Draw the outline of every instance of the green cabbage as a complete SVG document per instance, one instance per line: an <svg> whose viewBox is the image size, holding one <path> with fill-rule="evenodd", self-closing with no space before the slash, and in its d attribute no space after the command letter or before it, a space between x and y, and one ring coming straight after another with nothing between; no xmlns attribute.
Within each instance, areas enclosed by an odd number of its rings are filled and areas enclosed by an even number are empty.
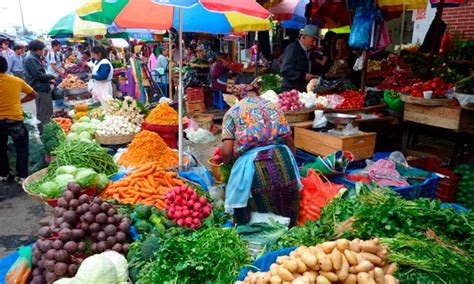
<svg viewBox="0 0 474 284"><path fill-rule="evenodd" d="M65 190L69 182L74 182L74 176L71 174L63 174L56 176L53 181L57 184L58 188L62 190L63 191Z"/></svg>
<svg viewBox="0 0 474 284"><path fill-rule="evenodd" d="M74 166L66 165L68 166L61 166L56 169L55 174L57 176L65 174L75 175L74 174L77 170L78 169Z"/></svg>
<svg viewBox="0 0 474 284"><path fill-rule="evenodd" d="M50 198L55 198L61 196L64 191L65 190L61 190L58 186L56 182L50 181L51 182L46 182L40 185L39 190L40 195Z"/></svg>
<svg viewBox="0 0 474 284"><path fill-rule="evenodd" d="M85 116L82 116L79 120L79 122L84 123L82 122L86 123L90 122L90 121L89 117Z"/></svg>
<svg viewBox="0 0 474 284"><path fill-rule="evenodd" d="M98 179L98 175L94 170L90 169L83 169L85 170L80 170L76 173L75 177L75 181L83 188L89 188L96 185L97 179Z"/></svg>
<svg viewBox="0 0 474 284"><path fill-rule="evenodd" d="M96 118L92 119L91 118L91 123L95 124L97 126L101 124L101 121L98 119L94 119Z"/></svg>
<svg viewBox="0 0 474 284"><path fill-rule="evenodd" d="M92 140L92 137L90 133L86 131L82 131L84 132L81 132L78 136L79 139L83 139Z"/></svg>
<svg viewBox="0 0 474 284"><path fill-rule="evenodd" d="M74 132L70 132L66 137L66 139L71 140L77 139L78 138L78 134Z"/></svg>
<svg viewBox="0 0 474 284"><path fill-rule="evenodd" d="M118 283L117 270L113 262L106 257L100 254L96 254L86 258L82 263L79 268L74 278L75 283L109 283L113 284Z"/></svg>
<svg viewBox="0 0 474 284"><path fill-rule="evenodd" d="M108 177L104 174L100 174L98 175L97 184L97 189L100 190L104 189L107 185L108 185L109 181Z"/></svg>
<svg viewBox="0 0 474 284"><path fill-rule="evenodd" d="M94 123L85 123L84 128L85 128L85 132L86 130L90 135L94 135L97 130L97 125Z"/></svg>

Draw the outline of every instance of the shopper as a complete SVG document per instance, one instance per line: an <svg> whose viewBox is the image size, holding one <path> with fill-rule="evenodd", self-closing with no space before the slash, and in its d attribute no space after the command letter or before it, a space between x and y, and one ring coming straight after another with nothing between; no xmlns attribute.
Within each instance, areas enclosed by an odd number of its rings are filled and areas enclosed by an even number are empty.
<svg viewBox="0 0 474 284"><path fill-rule="evenodd" d="M1 47L2 47L0 55L4 57L7 60L9 67L11 63L10 61L10 58L14 55L14 51L10 48L10 41L7 39L3 39L1 42Z"/></svg>
<svg viewBox="0 0 474 284"><path fill-rule="evenodd" d="M310 52L315 47L317 38L319 37L319 30L317 26L311 25L306 25L298 40L288 45L285 49L282 60L281 72L282 78L282 90L286 91L288 90L295 89L299 91L305 91L307 83L316 76L310 73L311 69Z"/></svg>
<svg viewBox="0 0 474 284"><path fill-rule="evenodd" d="M168 58L169 56L169 48L166 46L164 46L161 51L156 61L156 66L157 80L158 83L167 84L167 77L163 75L168 74L169 62Z"/></svg>
<svg viewBox="0 0 474 284"><path fill-rule="evenodd" d="M300 185L299 174L293 154L295 150L291 134L291 130L283 113L273 104L259 97L260 91L260 84L254 76L241 76L236 79L234 91L243 98L226 113L223 120L222 141L223 139L222 154L223 162L228 165L235 159L226 188L226 195L225 208L229 213L233 212L235 222L240 225L248 223L250 219L250 212L255 211L266 213L270 212L290 218L292 226L296 224L299 200L299 191Z"/></svg>
<svg viewBox="0 0 474 284"><path fill-rule="evenodd" d="M210 75L212 87L213 90L217 90L226 91L227 89L227 83L228 77L230 70L230 66L232 63L226 54L222 53L217 54L215 62L211 65L210 70Z"/></svg>
<svg viewBox="0 0 474 284"><path fill-rule="evenodd" d="M61 47L61 43L57 40L53 40L51 44L52 46L51 50L50 51L46 56L47 68L47 72L54 75L59 78L64 72L61 59L60 51Z"/></svg>
<svg viewBox="0 0 474 284"><path fill-rule="evenodd" d="M92 70L91 80L89 82L89 87L93 97L94 101L99 102L103 105L106 100L113 97L113 90L111 81L113 77L113 67L111 63L107 57L107 51L104 47L100 46L94 46L91 50L91 54L94 59L94 66Z"/></svg>
<svg viewBox="0 0 474 284"><path fill-rule="evenodd" d="M29 142L28 131L23 122L23 113L21 104L32 100L38 95L26 82L19 78L6 74L8 66L7 60L2 56L0 56L0 146L0 181L7 181L11 175L11 170L9 166L7 151L8 136L12 138L16 151L16 181L21 184L28 174L28 140ZM21 98L21 93L27 94L24 98Z"/></svg>
<svg viewBox="0 0 474 284"><path fill-rule="evenodd" d="M8 61L10 62L8 72L6 72L24 80L25 76L24 63L24 57L23 59L24 53L24 49L22 46L16 45L13 50L14 50L14 53Z"/></svg>
<svg viewBox="0 0 474 284"><path fill-rule="evenodd" d="M324 36L323 46L322 57L318 59L316 59L316 62L322 66L322 74L324 74L328 72L332 64L332 49L334 41L337 35L336 33L332 31L328 31Z"/></svg>
<svg viewBox="0 0 474 284"><path fill-rule="evenodd" d="M45 45L42 41L34 40L29 43L29 52L24 61L24 65L26 82L38 93L38 95L35 100L37 117L40 121L39 129L41 133L44 125L50 121L50 118L53 113L53 107L51 89L51 84L57 79L56 75L49 74L48 75L42 62L42 58L44 53Z"/></svg>

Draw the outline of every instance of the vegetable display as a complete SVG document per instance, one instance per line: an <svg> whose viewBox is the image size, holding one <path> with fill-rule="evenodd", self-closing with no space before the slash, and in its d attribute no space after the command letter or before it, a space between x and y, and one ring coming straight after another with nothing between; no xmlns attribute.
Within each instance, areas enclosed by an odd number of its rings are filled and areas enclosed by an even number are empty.
<svg viewBox="0 0 474 284"><path fill-rule="evenodd" d="M106 101L106 105L104 108L105 112L105 116L120 116L124 117L131 123L136 127L140 127L143 122L143 115L141 114L141 110L137 102L133 98L129 96L125 96L124 101L118 101L111 99Z"/></svg>
<svg viewBox="0 0 474 284"><path fill-rule="evenodd" d="M95 134L100 123L100 121L96 119L90 119L86 116L82 116L82 117L77 120L77 121L73 123L70 129L70 133L67 135L67 139L70 140L80 140L84 142L92 142Z"/></svg>
<svg viewBox="0 0 474 284"><path fill-rule="evenodd" d="M128 135L140 132L141 127L137 126L129 121L128 119L123 116L106 116L104 120L100 124L97 129L97 134L104 136L111 136Z"/></svg>
<svg viewBox="0 0 474 284"><path fill-rule="evenodd" d="M135 204L139 203L153 205L160 209L166 209L165 196L173 187L181 186L185 183L181 180L176 178L176 173L172 172L167 172L161 168L157 163L150 163L139 168L129 173L129 175L115 182L110 183L100 196L106 199L112 199L127 204Z"/></svg>
<svg viewBox="0 0 474 284"><path fill-rule="evenodd" d="M73 277L84 260L90 253L99 253L109 249L124 254L128 251L127 241L130 224L130 220L119 215L113 206L97 198L92 199L87 194L81 194L82 189L78 184L69 183L63 195L58 201L58 206L54 211L54 217L49 226L42 227L39 231L40 238L33 246L33 269L32 274L33 278L31 283L51 283L63 277Z"/></svg>
<svg viewBox="0 0 474 284"><path fill-rule="evenodd" d="M76 75L70 74L68 74L62 81L59 85L61 88L66 89L74 89L78 88L80 89L87 88L87 84L83 81L79 79Z"/></svg>
<svg viewBox="0 0 474 284"><path fill-rule="evenodd" d="M280 256L270 267L270 271L266 272L249 272L244 281L237 281L236 284L264 283L283 283L288 282L301 284L310 283L324 284L335 283L348 283L373 284L378 283L395 284L400 282L393 276L397 268L396 263L387 263L388 253L387 248L381 245L378 239L374 239L365 241L358 239L350 241L346 239L336 239L338 240L322 243L311 247L301 246L291 252L289 256Z"/></svg>
<svg viewBox="0 0 474 284"><path fill-rule="evenodd" d="M61 128L62 128L66 135L69 134L70 131L72 126L72 122L70 118L56 117L52 119L59 124Z"/></svg>
<svg viewBox="0 0 474 284"><path fill-rule="evenodd" d="M212 206L205 197L199 197L193 188L183 185L181 187L177 187L166 194L165 199L167 207L167 215L170 219L175 220L178 226L184 226L194 230L202 226L202 219L208 218L212 211Z"/></svg>
<svg viewBox="0 0 474 284"><path fill-rule="evenodd" d="M453 84L448 84L442 80L438 76L432 80L421 83L417 83L402 89L402 93L403 92L409 93L410 96L422 98L424 97L423 92L428 91L432 91L432 98L442 98L446 97L446 94L449 89L453 88Z"/></svg>
<svg viewBox="0 0 474 284"><path fill-rule="evenodd" d="M463 164L457 167L454 172L458 175L462 177L459 184L459 189L456 196L456 202L461 205L467 208L472 209L474 208L474 166L467 164Z"/></svg>
<svg viewBox="0 0 474 284"><path fill-rule="evenodd" d="M339 95L343 97L344 101L335 108L337 109L346 109L363 108L365 104L365 94L361 92L353 90L346 90L340 94Z"/></svg>
<svg viewBox="0 0 474 284"><path fill-rule="evenodd" d="M179 281L179 283L231 283L239 272L241 267L248 264L250 260L247 250L247 244L241 240L235 230L231 228L224 229L219 227L205 228L207 229L198 230L188 236L181 235L163 240L155 254L155 258L151 261L146 262L141 264L136 283L165 283L175 281Z"/></svg>
<svg viewBox="0 0 474 284"><path fill-rule="evenodd" d="M299 100L299 95L297 90L292 90L290 91L284 92L280 94L279 101L279 105L282 111L286 112L287 111L295 111L300 110L304 108L304 104Z"/></svg>
<svg viewBox="0 0 474 284"><path fill-rule="evenodd" d="M65 138L65 134L61 127L58 123L57 123L53 121L46 123L44 127L43 133L41 136L41 142L43 143L45 152L47 153L51 153Z"/></svg>
<svg viewBox="0 0 474 284"><path fill-rule="evenodd" d="M178 165L178 154L167 146L167 145L157 133L148 130L144 130L137 134L126 150L117 161L118 164L127 167L137 167L144 164L152 162L156 162L156 165L162 168L167 169L175 167Z"/></svg>
<svg viewBox="0 0 474 284"><path fill-rule="evenodd" d="M171 107L166 103L160 103L152 110L150 112L146 118L145 117L145 122L149 123L165 125L177 125L178 123L178 113Z"/></svg>

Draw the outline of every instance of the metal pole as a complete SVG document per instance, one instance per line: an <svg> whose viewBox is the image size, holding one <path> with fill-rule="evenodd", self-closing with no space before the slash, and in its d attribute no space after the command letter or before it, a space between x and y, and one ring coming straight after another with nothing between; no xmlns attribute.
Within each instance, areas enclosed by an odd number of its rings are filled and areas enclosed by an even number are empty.
<svg viewBox="0 0 474 284"><path fill-rule="evenodd" d="M405 24L406 7L404 3L403 6L401 22L400 39L400 47L399 52L401 49L401 47L403 43L404 34Z"/></svg>
<svg viewBox="0 0 474 284"><path fill-rule="evenodd" d="M23 13L22 8L21 0L18 0L19 4L21 18L23 31L24 35L26 35L26 28L25 26Z"/></svg>
<svg viewBox="0 0 474 284"><path fill-rule="evenodd" d="M182 36L182 8L178 8L179 10L179 61L180 59L179 66L179 78L178 103L179 125L178 139L179 159L179 166L182 167L183 165L183 93L182 70L183 59Z"/></svg>
<svg viewBox="0 0 474 284"><path fill-rule="evenodd" d="M169 62L168 67L169 79L168 77L169 91L169 98L172 99L173 95L173 80L172 55L172 46L171 33L172 32L168 31L169 36L168 47L169 52L168 59Z"/></svg>

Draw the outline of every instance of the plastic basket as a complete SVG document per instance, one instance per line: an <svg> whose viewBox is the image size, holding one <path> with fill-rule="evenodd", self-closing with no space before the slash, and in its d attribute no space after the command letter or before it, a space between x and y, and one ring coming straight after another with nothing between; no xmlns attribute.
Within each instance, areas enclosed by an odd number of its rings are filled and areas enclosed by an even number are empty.
<svg viewBox="0 0 474 284"><path fill-rule="evenodd" d="M204 102L204 89L201 87L188 87L185 92L186 94L186 101L189 103L200 103Z"/></svg>
<svg viewBox="0 0 474 284"><path fill-rule="evenodd" d="M438 184L436 195L436 199L446 202L450 203L455 201L456 196L461 178L455 174L455 173L448 169L443 168L439 168L434 171L447 176L450 178L440 178Z"/></svg>
<svg viewBox="0 0 474 284"><path fill-rule="evenodd" d="M424 182L420 184L407 186L403 187L391 188L396 192L404 198L409 200L413 199L422 198L428 198L433 199L435 198L439 179L435 174L432 174L430 178L427 178ZM342 176L334 176L329 179L333 182L338 184L342 184L349 188L355 188L356 183ZM354 170L350 170L345 173L350 174L354 172Z"/></svg>

